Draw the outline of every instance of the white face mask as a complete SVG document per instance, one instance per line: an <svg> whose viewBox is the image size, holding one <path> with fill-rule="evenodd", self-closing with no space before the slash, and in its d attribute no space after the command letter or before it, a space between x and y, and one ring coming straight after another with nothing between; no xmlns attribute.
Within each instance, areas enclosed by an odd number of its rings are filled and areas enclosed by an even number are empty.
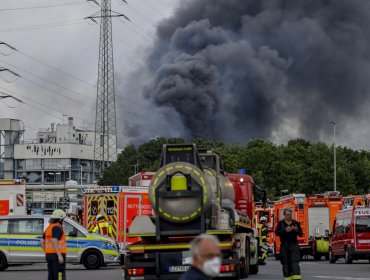
<svg viewBox="0 0 370 280"><path fill-rule="evenodd" d="M205 274L210 277L216 277L219 275L220 271L221 262L221 258L217 257L214 257L213 259L205 261L203 265L203 269L202 269Z"/></svg>

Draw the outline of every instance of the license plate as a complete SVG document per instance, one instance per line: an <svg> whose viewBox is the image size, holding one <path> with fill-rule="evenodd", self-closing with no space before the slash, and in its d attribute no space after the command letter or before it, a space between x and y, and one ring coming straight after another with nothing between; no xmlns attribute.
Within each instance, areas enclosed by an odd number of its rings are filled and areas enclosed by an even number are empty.
<svg viewBox="0 0 370 280"><path fill-rule="evenodd" d="M170 266L169 268L169 272L174 273L181 272L185 272L191 267L189 266Z"/></svg>

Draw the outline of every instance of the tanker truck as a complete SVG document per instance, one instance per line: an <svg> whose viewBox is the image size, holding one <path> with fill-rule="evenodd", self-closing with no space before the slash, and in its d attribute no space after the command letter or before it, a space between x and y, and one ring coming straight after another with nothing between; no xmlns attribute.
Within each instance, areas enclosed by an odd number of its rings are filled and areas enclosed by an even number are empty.
<svg viewBox="0 0 370 280"><path fill-rule="evenodd" d="M178 279L191 265L190 241L196 236L203 233L214 235L220 240L220 247L222 251L222 262L219 278L242 279L258 272L258 234L253 225L252 219L246 211L239 211L235 206L236 199L234 186L222 171L219 154L211 149L198 150L195 144L182 144L180 145L164 145L159 169L152 178L149 188L149 197L155 216L136 216L128 230L128 236L139 238L138 242L129 245L124 256L123 274L126 280L143 279Z"/></svg>

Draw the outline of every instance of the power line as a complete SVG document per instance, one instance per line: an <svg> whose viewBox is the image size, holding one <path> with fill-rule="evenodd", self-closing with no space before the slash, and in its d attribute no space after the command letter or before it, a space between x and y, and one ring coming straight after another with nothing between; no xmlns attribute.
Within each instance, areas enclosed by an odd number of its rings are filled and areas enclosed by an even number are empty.
<svg viewBox="0 0 370 280"><path fill-rule="evenodd" d="M64 7L69 6L84 5L87 3L85 2L71 2L62 4L46 5L34 6L26 7L12 8L0 9L0 12L14 11L23 10L27 10L40 9L49 8Z"/></svg>
<svg viewBox="0 0 370 280"><path fill-rule="evenodd" d="M142 0L142 2L146 4L148 6L153 10L157 12L159 14L165 17L167 16L155 7L150 4L146 0Z"/></svg>
<svg viewBox="0 0 370 280"><path fill-rule="evenodd" d="M27 31L45 29L52 28L61 27L86 23L87 22L79 19L78 21L76 20L68 21L64 21L52 23L40 25L28 26L24 26L6 29L0 29L0 32L8 33L13 32Z"/></svg>

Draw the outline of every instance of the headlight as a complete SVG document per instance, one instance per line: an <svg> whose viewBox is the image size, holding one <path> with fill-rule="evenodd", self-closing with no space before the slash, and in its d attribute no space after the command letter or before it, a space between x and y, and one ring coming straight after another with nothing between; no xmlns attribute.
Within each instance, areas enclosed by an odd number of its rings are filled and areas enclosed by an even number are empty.
<svg viewBox="0 0 370 280"><path fill-rule="evenodd" d="M114 250L118 250L118 248L116 244L111 242L104 242L104 244L108 247L110 247L114 249Z"/></svg>

